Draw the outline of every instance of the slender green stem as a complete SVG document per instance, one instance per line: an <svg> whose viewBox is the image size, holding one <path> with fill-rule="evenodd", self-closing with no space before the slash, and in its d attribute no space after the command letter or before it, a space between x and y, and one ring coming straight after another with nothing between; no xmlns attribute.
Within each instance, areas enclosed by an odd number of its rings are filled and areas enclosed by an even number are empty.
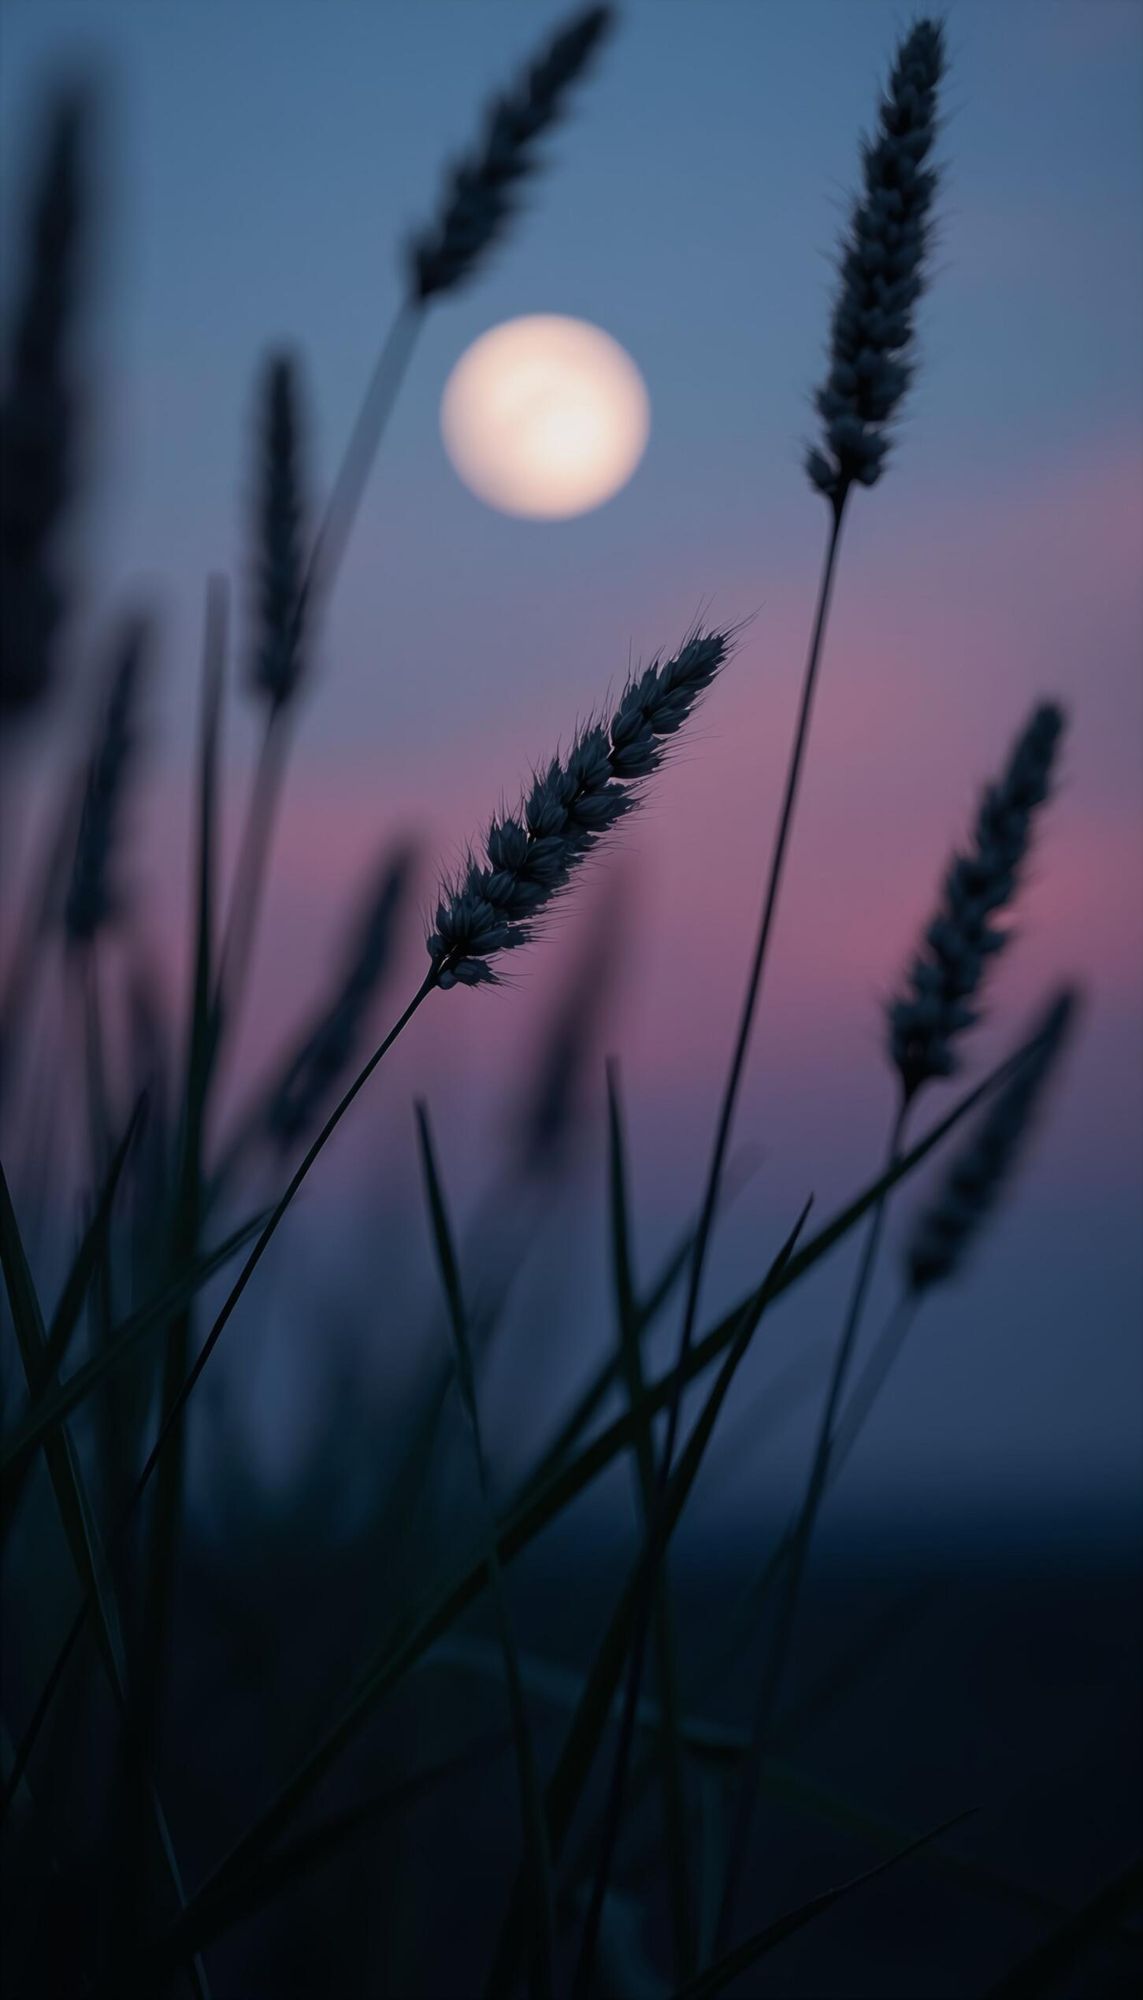
<svg viewBox="0 0 1143 2000"><path fill-rule="evenodd" d="M678 1353L677 1388L668 1408L658 1485L660 1507L670 1474L679 1428L682 1391L700 1300L702 1278L773 924L803 766L846 501L845 491L833 506L796 726L757 937L730 1066L724 1087L693 1252ZM626 1772L632 1747L654 1595L649 1588L635 1621L621 1723L613 1763L608 1810L593 1898L581 1953L579 1985L584 1992L590 1981L603 1894L622 1813Z"/></svg>
<svg viewBox="0 0 1143 2000"><path fill-rule="evenodd" d="M759 1691L750 1748L742 1774L715 1943L716 1957L728 1951L735 1906L748 1850L758 1790L790 1650L813 1532L828 1479L836 1419L881 1238L890 1190L885 1184L873 1210L824 1402L805 1495L793 1533L789 1559L785 1569L785 1587ZM890 1174L899 1157L909 1099L903 1097L894 1113L883 1174Z"/></svg>

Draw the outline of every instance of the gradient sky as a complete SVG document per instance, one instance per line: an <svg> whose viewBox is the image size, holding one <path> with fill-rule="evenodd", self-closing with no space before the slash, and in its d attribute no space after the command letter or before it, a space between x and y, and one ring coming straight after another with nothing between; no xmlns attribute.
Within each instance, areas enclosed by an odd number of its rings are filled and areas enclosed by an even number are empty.
<svg viewBox="0 0 1143 2000"><path fill-rule="evenodd" d="M624 1061L644 1242L664 1242L697 1200L717 1085L744 974L790 730L826 516L800 470L828 320L832 247L903 12L878 0L627 0L619 32L548 151L519 223L479 282L430 316L366 500L327 627L295 772L247 1056L275 1043L305 1005L352 886L386 839L412 829L445 861L635 659L674 644L701 608L714 621L753 617L736 660L624 845L634 941L609 1039ZM1018 1195L963 1288L936 1302L854 1475L889 1493L1123 1499L1139 1476L1143 1157L1141 765L1143 606L1143 15L1129 0L952 0L939 245L920 324L920 367L890 471L848 521L807 781L739 1132L766 1157L726 1228L711 1303L754 1276L810 1187L824 1215L873 1168L892 1106L878 1010L934 897L947 852L1037 694L1060 696L1073 714L1063 773L972 1068L1001 1049L1059 974L1089 990L1084 1031ZM212 567L243 577L253 370L270 342L298 343L311 389L314 478L331 473L400 289L396 245L434 207L442 164L471 136L479 105L564 8L493 0L412 0L406 5L7 0L0 26L0 141L5 227L34 91L60 58L99 53L116 88L108 187L113 217L101 327L103 479L94 552L98 612L130 592L157 594L166 618L161 761L148 866L165 913L185 854L182 794L194 708L202 579ZM630 487L600 511L569 523L526 523L490 512L458 482L441 448L436 409L451 364L477 334L514 314L548 311L592 319L630 349L652 396L652 441ZM411 1091L428 1087L461 1203L478 1185L492 1101L562 963L555 940L498 996L437 995L329 1165L327 1191L374 1165L382 1143L409 1168ZM840 1258L774 1330L776 1360L833 1330L850 1267ZM599 1137L578 1216L584 1244L602 1242ZM254 736L246 711L230 735L236 787Z"/></svg>

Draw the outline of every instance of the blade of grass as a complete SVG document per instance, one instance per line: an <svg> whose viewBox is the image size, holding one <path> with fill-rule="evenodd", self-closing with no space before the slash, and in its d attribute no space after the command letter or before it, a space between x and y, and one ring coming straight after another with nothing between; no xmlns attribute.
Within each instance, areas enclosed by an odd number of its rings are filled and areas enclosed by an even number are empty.
<svg viewBox="0 0 1143 2000"><path fill-rule="evenodd" d="M789 1556L783 1568L783 1589L761 1677L754 1716L751 1749L741 1782L730 1843L725 1886L715 1947L720 1956L729 1948L736 1903L747 1859L761 1774L793 1641L812 1539L828 1481L837 1414L869 1285L875 1265L888 1205L888 1188L873 1208L841 1338L837 1347L821 1413L802 1504L795 1523ZM885 1171L891 1169L900 1148L910 1101L903 1095L895 1110L885 1159Z"/></svg>
<svg viewBox="0 0 1143 2000"><path fill-rule="evenodd" d="M207 1879L190 1908L270 1843L353 1740L375 1708L487 1587L487 1560L480 1556L433 1598L395 1647L384 1646L367 1666L342 1710L274 1799ZM778 1272L738 1303L693 1348L683 1380L698 1377L733 1341L746 1315L760 1315L850 1232L878 1199L885 1185L893 1185L915 1170L981 1101L1005 1082L1039 1043L1035 1037L1020 1052L1003 1060L897 1161L891 1172L872 1184L840 1211ZM620 1454L631 1449L633 1425L629 1414L619 1417L570 1464L557 1470L543 1489L525 1494L504 1520L497 1540L501 1562L511 1560L578 1497ZM673 1367L649 1390L652 1410L664 1408L675 1389L678 1373ZM167 1937L163 1963L177 1963L181 1934L176 1926Z"/></svg>
<svg viewBox="0 0 1143 2000"><path fill-rule="evenodd" d="M173 1314L191 1298L263 1228L265 1220L264 1210L231 1233L213 1250L202 1256L185 1277L167 1286L156 1299L121 1321L107 1350L76 1369L71 1375L37 1399L0 1448L0 1478L7 1493L9 1482L21 1478L24 1463L111 1372L126 1362L144 1341L168 1325Z"/></svg>
<svg viewBox="0 0 1143 2000"><path fill-rule="evenodd" d="M986 2000L1032 2000L1055 1989L1060 1979L1073 1968L1077 1959L1094 1944L1111 1935L1124 1919L1133 1913L1143 1901L1143 1861L1137 1859L1068 1918L988 1989Z"/></svg>
<svg viewBox="0 0 1143 2000"><path fill-rule="evenodd" d="M176 1191L171 1222L170 1268L173 1279L196 1262L203 1211L202 1151L215 1043L213 951L219 748L228 638L228 596L224 578L212 575L207 586L204 627L195 850L195 943L192 965ZM166 1454L157 1483L144 1558L141 1631L126 1741L125 1773L127 1826L111 1928L113 1964L144 1925L144 1879L140 1861L146 1790L143 1774L149 1761L160 1761L170 1642L185 1482L185 1431L180 1431L175 1447ZM193 1335L193 1298L172 1317L164 1349L160 1398L161 1421L166 1419L186 1376Z"/></svg>
<svg viewBox="0 0 1143 2000"><path fill-rule="evenodd" d="M95 1207L65 1281L48 1329L46 1357L48 1375L54 1378L65 1360L89 1286L105 1255L114 1203L124 1165L146 1120L148 1100L145 1092L138 1098L124 1133L109 1162Z"/></svg>
<svg viewBox="0 0 1143 2000"><path fill-rule="evenodd" d="M976 1807L948 1819L869 1869L811 1898L760 1930L701 1974L676 1995L676 2000L709 2000L769 1952L835 1906L839 1901L894 1869L911 1856L967 1819Z"/></svg>
<svg viewBox="0 0 1143 2000"><path fill-rule="evenodd" d="M625 1138L617 1065L607 1063L610 1229L621 1368L634 1429L633 1451L643 1534L649 1534L655 1507L655 1443L647 1402L641 1347L643 1325L633 1280ZM662 1716L658 1745L662 1771L664 1830L676 1983L691 1977L696 1970L687 1843L686 1800L681 1746L677 1667L667 1561L665 1557L656 1575L653 1632Z"/></svg>
<svg viewBox="0 0 1143 2000"><path fill-rule="evenodd" d="M808 1201L753 1300L742 1312L723 1361L653 1519L652 1532L645 1538L611 1621L596 1652L545 1798L552 1857L557 1861L609 1717L630 1647L635 1644L642 1601L691 1491L732 1382L761 1319L769 1295L790 1260L810 1209ZM521 1898L519 1883L500 1939L486 1992L508 1984L519 1949ZM621 1728L628 1720L628 1704L625 1697ZM616 1823L610 1800L607 1825Z"/></svg>
<svg viewBox="0 0 1143 2000"><path fill-rule="evenodd" d="M847 496L844 488L832 504L832 520L823 563L812 633L761 917L729 1069L723 1090L693 1250L678 1351L676 1385L670 1397L658 1484L660 1499L666 1488L676 1447L685 1370L693 1344L705 1261L717 1209L723 1172L757 1004L798 792ZM629 1664L624 1718L616 1745L610 1794L612 1806L601 1849L599 1869L584 1934L576 1983L576 2000L585 1994L591 1975L610 1854L617 1835L644 1659L652 1602L650 1594L639 1610Z"/></svg>
<svg viewBox="0 0 1143 2000"><path fill-rule="evenodd" d="M554 1904L541 1787L510 1609L498 1551L495 1509L481 1427L466 1310L445 1198L436 1161L426 1105L419 1100L416 1111L421 1161L435 1249L453 1337L456 1375L471 1434L485 1528L486 1556L504 1669L515 1750L522 1826L532 1896L533 1925L531 1989L542 2000L550 2000L554 1990Z"/></svg>
<svg viewBox="0 0 1143 2000"><path fill-rule="evenodd" d="M537 1486L556 1469L583 1435L620 1377L619 1355L613 1351L596 1371L536 1464L524 1485L523 1492ZM694 1242L694 1231L684 1231L673 1250L666 1255L658 1276L640 1303L641 1337L645 1335L669 1303L687 1269ZM723 1201L728 1204L750 1178L750 1169L744 1168L732 1186L732 1174L728 1172Z"/></svg>
<svg viewBox="0 0 1143 2000"><path fill-rule="evenodd" d="M179 1148L179 1171L171 1227L171 1271L175 1278L196 1261L202 1210L202 1149L214 1045L212 998L218 767L227 646L228 598L225 580L214 575L208 582L205 615L197 799L195 937L188 1012L188 1033ZM157 1486L147 1560L139 1683L140 1727L147 1738L158 1736L184 1481L182 1442L167 1455ZM193 1301L189 1299L172 1320L164 1353L160 1406L166 1415L186 1374L192 1331Z"/></svg>
<svg viewBox="0 0 1143 2000"><path fill-rule="evenodd" d="M125 1649L110 1570L72 1441L65 1427L48 1440L45 1451L53 1492L70 1555L84 1599L92 1607L97 1645L120 1715L127 1716ZM39 1303L25 1253L6 1178L0 1166L0 1254L19 1348L30 1393L36 1395L46 1383L47 1339ZM148 1778L145 1796L149 1823L174 1903L181 1913L187 1907L180 1874L161 1802ZM27 1759L15 1763L6 1781L5 1803L18 1795ZM189 1969L196 1993L207 1993L199 1970L193 1963Z"/></svg>
<svg viewBox="0 0 1143 2000"><path fill-rule="evenodd" d="M111 1214L122 1170L145 1114L145 1099L139 1099L125 1133L112 1157L92 1216L86 1228L66 1278L44 1343L41 1397L56 1389L58 1373L76 1327L93 1277L106 1254ZM0 1500L0 1538L7 1533L33 1460L28 1455L17 1467L17 1476L5 1483Z"/></svg>
<svg viewBox="0 0 1143 2000"><path fill-rule="evenodd" d="M763 1781L767 1792L805 1817L856 1835L890 1851L916 1839L916 1831L876 1813L783 1760L771 1758ZM741 1762L749 1747L749 1730L718 1722L686 1709L679 1724L684 1748L698 1765L700 1782L699 1841L700 1862L704 1837L702 1795L706 1779L720 1787ZM1057 1922L1066 1914L1058 1902L971 1859L936 1853L929 1858L938 1871L974 1890ZM532 1697L571 1713L582 1696L584 1674L525 1652L520 1657L524 1682ZM499 1654L490 1643L471 1636L437 1642L423 1666L499 1676ZM699 1867L700 1887L714 1903L706 1910L707 1933L704 1948L700 1926L700 1955L709 1956L725 1864L725 1839L721 1840L722 1859L715 1881ZM775 1739L782 1742L802 1722L805 1709L814 1709L826 1698L836 1675L833 1670L795 1713L783 1717ZM580 1858L566 1870L566 1882L575 1885L588 1873L599 1830L595 1829L586 1837ZM661 1727L661 1708L652 1699L641 1699L637 1726L651 1735ZM646 1873L656 1876L660 1865L657 1847L647 1858ZM632 1796L640 1774L645 1785L649 1772L633 1775ZM612 1706L612 1720L618 1720L617 1705Z"/></svg>
<svg viewBox="0 0 1143 2000"><path fill-rule="evenodd" d="M491 1734L464 1750L410 1776L380 1794L329 1816L275 1850L262 1864L197 1909L203 1942L227 1927L233 1917L249 1915L266 1906L295 1883L336 1858L351 1844L368 1838L385 1820L402 1814L445 1782L481 1765L513 1743L509 1731Z"/></svg>

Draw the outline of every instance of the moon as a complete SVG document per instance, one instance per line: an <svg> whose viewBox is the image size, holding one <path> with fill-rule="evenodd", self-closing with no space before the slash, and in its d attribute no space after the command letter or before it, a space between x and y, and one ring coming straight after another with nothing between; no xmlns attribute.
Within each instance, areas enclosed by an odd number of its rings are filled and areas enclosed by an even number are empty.
<svg viewBox="0 0 1143 2000"><path fill-rule="evenodd" d="M628 482L643 455L650 429L650 402L642 376L626 350L599 327L572 317L548 314L518 317L492 328L469 346L451 371L442 396L440 419L444 447L461 480L480 498L506 514L541 519L571 518L602 505Z"/></svg>

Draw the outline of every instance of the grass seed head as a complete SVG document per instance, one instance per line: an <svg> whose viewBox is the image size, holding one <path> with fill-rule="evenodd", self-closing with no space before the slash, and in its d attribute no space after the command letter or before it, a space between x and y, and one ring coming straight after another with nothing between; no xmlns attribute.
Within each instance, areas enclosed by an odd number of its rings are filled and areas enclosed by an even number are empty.
<svg viewBox="0 0 1143 2000"><path fill-rule="evenodd" d="M1015 896L1036 812L1049 795L1052 771L1065 722L1063 711L1053 702L1039 703L1016 742L1001 778L985 790L978 812L969 853L955 856L946 873L942 902L907 973L906 992L891 1003L888 1012L890 1054L908 1099L929 1079L950 1076L959 1068L956 1039L977 1021L979 1009L973 1004L991 958L1006 944L1008 933L994 921Z"/></svg>
<svg viewBox="0 0 1143 2000"><path fill-rule="evenodd" d="M56 645L68 597L61 547L74 490L80 390L75 364L77 313L85 266L89 264L91 104L88 91L76 87L61 93L48 113L43 157L31 190L22 267L16 274L16 294L0 412L0 716L29 712L48 694L54 677Z"/></svg>
<svg viewBox="0 0 1143 2000"><path fill-rule="evenodd" d="M473 274L484 255L501 235L515 210L515 186L536 169L535 142L563 111L568 89L583 73L612 22L612 9L594 5L572 19L551 41L514 87L490 105L482 146L451 169L446 196L437 220L413 239L408 255L412 297L419 303L457 288Z"/></svg>
<svg viewBox="0 0 1143 2000"><path fill-rule="evenodd" d="M491 822L482 856L472 856L457 880L442 894L427 947L441 987L492 983L497 975L490 961L500 953L529 943L536 922L570 881L577 866L639 801L642 781L662 763L668 745L728 658L732 642L725 631L694 635L670 661L652 664L627 686L609 722L592 722L578 733L566 758L555 757L536 777L517 814Z"/></svg>
<svg viewBox="0 0 1143 2000"><path fill-rule="evenodd" d="M953 1162L934 1201L922 1212L907 1243L905 1257L907 1285L916 1294L956 1273L977 1234L994 1211L1038 1113L1049 1078L1074 1027L1079 997L1072 989L1063 989L1048 1007L1022 1061Z"/></svg>
<svg viewBox="0 0 1143 2000"><path fill-rule="evenodd" d="M305 524L299 383L296 361L288 354L278 354L267 362L261 385L256 560L258 619L251 673L252 686L276 708L288 702L297 690L303 671L301 608L305 564L304 547Z"/></svg>
<svg viewBox="0 0 1143 2000"><path fill-rule="evenodd" d="M872 487L880 477L889 446L888 428L911 380L915 306L925 285L925 264L932 233L931 211L938 180L936 170L925 165L935 139L937 94L945 65L944 31L939 22L919 20L899 44L874 139L863 144L864 188L855 201L840 256L840 280L832 314L828 376L814 398L823 423L822 445L809 450L805 466L812 483L838 507L853 482Z"/></svg>

